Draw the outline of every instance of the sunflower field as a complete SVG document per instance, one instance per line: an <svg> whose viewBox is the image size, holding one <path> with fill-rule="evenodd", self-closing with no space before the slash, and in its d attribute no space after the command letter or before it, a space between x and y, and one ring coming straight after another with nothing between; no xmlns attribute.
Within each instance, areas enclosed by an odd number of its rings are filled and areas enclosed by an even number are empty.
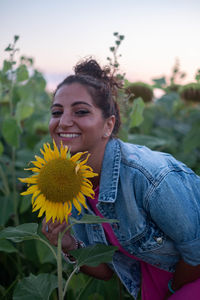
<svg viewBox="0 0 200 300"><path fill-rule="evenodd" d="M2 67L0 71L0 219L0 299L11 300L30 300L34 299L49 300L82 300L133 299L121 284L116 275L109 281L101 281L75 271L84 263L95 266L102 262L110 262L116 248L103 246L81 249L82 255L78 250L73 253L78 262L76 267L66 263L58 249L50 245L41 232L42 217L38 218L38 212L32 212L31 201L31 195L25 192L25 184L18 179L27 177L27 171L23 169L29 167L29 162L33 160L35 155L40 155L40 150L45 143L53 144L48 132L48 125L52 95L47 91L45 78L42 73L35 69L33 59L23 56L16 60L17 44L19 37L15 36L13 41L5 50L8 58L2 62ZM152 85L141 82L131 82L127 80L125 74L120 75L118 49L125 36L114 33L115 41L115 46L110 48L111 56L107 58L110 66L115 74L123 84L119 90L117 100L121 110L122 126L119 136L122 140L137 144L145 145L152 149L170 153L178 159L184 162L200 176L200 141L199 137L200 125L200 71L197 66L194 82L186 85L181 84L185 74L181 72L177 61L169 78L154 79ZM104 222L96 218L90 218L86 216L82 223L93 223ZM155 93L159 90L162 96L155 97ZM20 194L24 192L24 197ZM108 220L112 222L117 220Z"/></svg>

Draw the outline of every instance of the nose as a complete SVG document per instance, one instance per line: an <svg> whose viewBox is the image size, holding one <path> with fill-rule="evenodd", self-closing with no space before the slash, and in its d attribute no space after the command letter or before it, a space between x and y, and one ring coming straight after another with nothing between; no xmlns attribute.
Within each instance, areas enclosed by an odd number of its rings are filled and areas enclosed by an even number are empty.
<svg viewBox="0 0 200 300"><path fill-rule="evenodd" d="M59 125L62 129L63 128L69 127L73 125L73 120L69 113L63 113L59 121Z"/></svg>

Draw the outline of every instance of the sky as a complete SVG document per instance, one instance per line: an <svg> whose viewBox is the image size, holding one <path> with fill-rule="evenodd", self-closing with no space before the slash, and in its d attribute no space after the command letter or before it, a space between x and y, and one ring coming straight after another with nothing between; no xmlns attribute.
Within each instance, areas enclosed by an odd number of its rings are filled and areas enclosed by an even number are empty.
<svg viewBox="0 0 200 300"><path fill-rule="evenodd" d="M200 0L194 0L103 0L97 1L89 0L0 0L0 67L4 59L9 55L3 51L13 39L14 35L20 35L17 45L20 50L17 57L23 55L34 58L35 67L42 72L47 80L48 88L53 89L67 75L73 71L73 66L80 60L85 57L91 56L98 60L101 65L108 65L107 56L112 57L109 47L114 46L115 38L112 33L117 32L125 37L118 51L122 55L119 59L121 73L125 73L128 80L132 82L137 81L152 83L152 79L164 76L169 79L172 73L172 69L177 59L180 65L180 70L186 72L187 76L182 83L194 82L195 74L200 67Z"/></svg>

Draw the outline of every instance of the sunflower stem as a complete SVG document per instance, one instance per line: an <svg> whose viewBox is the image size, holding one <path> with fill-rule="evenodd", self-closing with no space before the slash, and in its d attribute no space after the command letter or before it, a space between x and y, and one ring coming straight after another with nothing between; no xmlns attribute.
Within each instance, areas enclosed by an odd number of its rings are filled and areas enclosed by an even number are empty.
<svg viewBox="0 0 200 300"><path fill-rule="evenodd" d="M59 233L58 239L57 254L57 265L58 281L58 290L59 300L63 300L64 299L63 296L63 285L62 268L62 233Z"/></svg>
<svg viewBox="0 0 200 300"><path fill-rule="evenodd" d="M60 232L58 238L57 255L57 264L58 282L58 288L59 300L63 300L68 286L70 280L75 273L78 268L76 267L70 275L65 285L64 292L63 290L63 286L62 269L62 239L66 231L67 231L76 223L71 223L73 224L68 225L63 232Z"/></svg>

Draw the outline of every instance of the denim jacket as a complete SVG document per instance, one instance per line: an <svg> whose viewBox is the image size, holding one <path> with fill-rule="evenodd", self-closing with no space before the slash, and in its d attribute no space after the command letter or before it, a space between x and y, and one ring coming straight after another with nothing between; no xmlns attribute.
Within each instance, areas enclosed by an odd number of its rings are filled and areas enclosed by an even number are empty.
<svg viewBox="0 0 200 300"><path fill-rule="evenodd" d="M200 177L195 174L191 169L168 154L150 150L147 147L125 143L118 139L111 139L106 146L101 173L99 196L97 208L105 218L117 219L120 223L113 223L112 228L118 240L124 249L138 258L159 268L170 272L174 272L176 263L182 258L187 263L194 266L200 264ZM117 251L113 257L112 266L130 293L136 298L140 285L140 262L136 260L132 259ZM98 224L79 224L74 226L75 235L87 245L101 243L108 244L102 226ZM73 212L73 216L79 219L83 216ZM89 208L84 213L93 213Z"/></svg>

